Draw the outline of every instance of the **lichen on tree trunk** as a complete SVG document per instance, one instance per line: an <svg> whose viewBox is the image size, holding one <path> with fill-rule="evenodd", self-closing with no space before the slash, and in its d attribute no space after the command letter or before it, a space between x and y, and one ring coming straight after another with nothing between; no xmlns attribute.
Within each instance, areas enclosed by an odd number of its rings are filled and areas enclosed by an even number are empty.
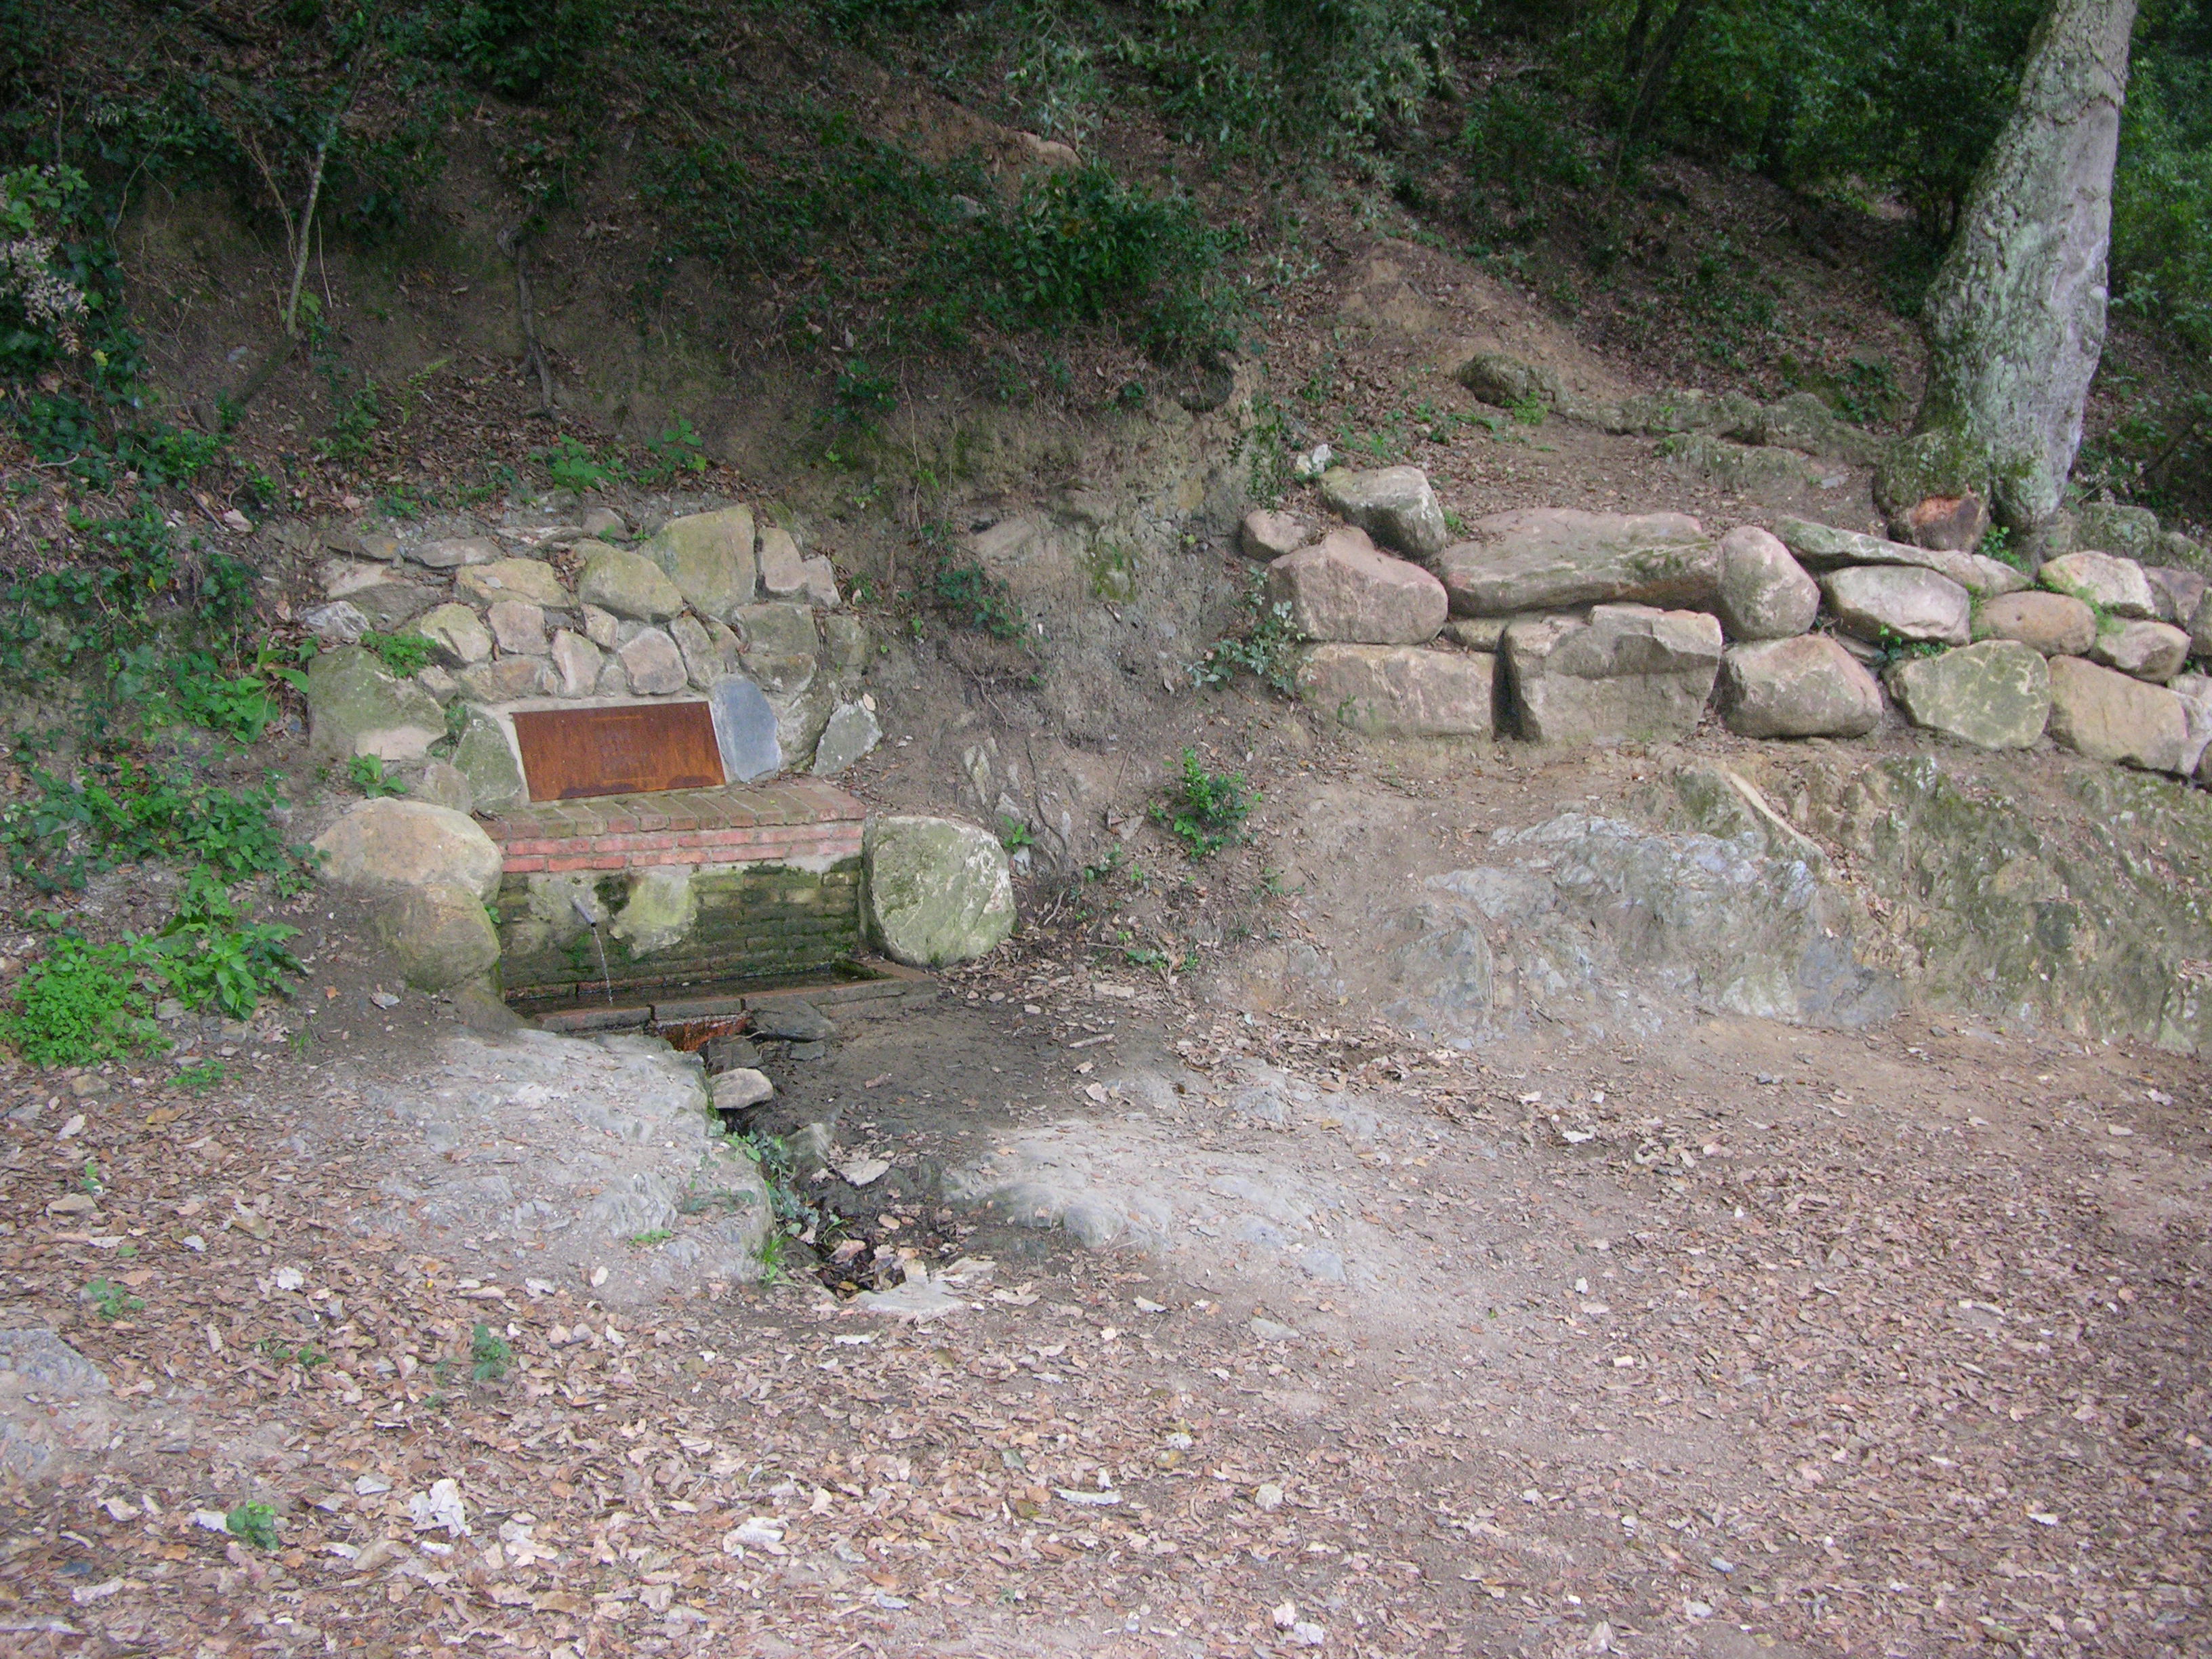
<svg viewBox="0 0 2212 1659"><path fill-rule="evenodd" d="M2112 187L2136 0L2053 0L2032 42L2015 108L1980 167L1951 246L1925 300L1932 359L1917 431L1946 441L1925 448L1960 453L1959 439L1987 459L1990 498L1999 519L2022 528L2041 524L2058 508L2081 439L2083 407L2105 339Z"/></svg>

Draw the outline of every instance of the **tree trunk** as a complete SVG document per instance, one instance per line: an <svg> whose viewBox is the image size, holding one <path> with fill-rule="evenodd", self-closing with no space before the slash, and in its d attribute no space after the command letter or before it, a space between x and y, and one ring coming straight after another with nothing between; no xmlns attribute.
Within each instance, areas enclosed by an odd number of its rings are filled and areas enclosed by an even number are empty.
<svg viewBox="0 0 2212 1659"><path fill-rule="evenodd" d="M2084 404L2106 336L2112 187L2136 0L2054 0L2032 40L2015 108L1978 169L1948 252L1924 302L1931 349L1929 383L1917 430L1936 442L1922 450L1958 456L1978 452L1985 465L1984 497L2002 520L2027 530L2049 520L2059 507L2081 438Z"/></svg>

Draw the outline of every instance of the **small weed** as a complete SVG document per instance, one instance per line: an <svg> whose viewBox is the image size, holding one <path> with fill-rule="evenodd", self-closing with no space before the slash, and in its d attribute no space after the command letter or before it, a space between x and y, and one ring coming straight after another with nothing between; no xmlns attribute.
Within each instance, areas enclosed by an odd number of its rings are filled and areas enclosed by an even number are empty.
<svg viewBox="0 0 2212 1659"><path fill-rule="evenodd" d="M234 1506L225 1515L226 1529L252 1547L264 1551L274 1551L279 1544L277 1516L273 1508L265 1503L247 1500Z"/></svg>
<svg viewBox="0 0 2212 1659"><path fill-rule="evenodd" d="M1191 672L1195 685L1215 688L1230 683L1240 673L1249 673L1279 693L1288 695L1293 689L1295 652L1303 637L1291 622L1291 608L1287 601L1267 604L1265 575L1255 571L1239 603L1243 618L1240 632L1218 639Z"/></svg>
<svg viewBox="0 0 2212 1659"><path fill-rule="evenodd" d="M582 493L599 490L620 479L624 470L618 458L604 461L596 451L565 433L546 449L532 452L532 458L544 466L550 479L556 487Z"/></svg>
<svg viewBox="0 0 2212 1659"><path fill-rule="evenodd" d="M375 381L367 380L351 395L340 399L325 435L313 445L320 459L342 462L362 459L370 453L373 437L381 423L384 411Z"/></svg>
<svg viewBox="0 0 2212 1659"><path fill-rule="evenodd" d="M227 1081L229 1076L228 1067L221 1060L205 1060L179 1068L176 1074L176 1081L185 1089L197 1092L207 1091Z"/></svg>
<svg viewBox="0 0 2212 1659"><path fill-rule="evenodd" d="M513 1366L514 1355L508 1341L489 1324L479 1322L473 1327L471 1346L471 1376L477 1382L495 1382L503 1377Z"/></svg>
<svg viewBox="0 0 2212 1659"><path fill-rule="evenodd" d="M1540 398L1532 394L1510 408L1510 413L1515 422L1531 427L1540 427L1548 416L1549 409Z"/></svg>
<svg viewBox="0 0 2212 1659"><path fill-rule="evenodd" d="M672 1230L663 1228L655 1228L644 1231L631 1237L629 1242L634 1246L640 1248L650 1248L665 1243L676 1236Z"/></svg>
<svg viewBox="0 0 2212 1659"><path fill-rule="evenodd" d="M431 648L428 640L412 635L390 635L370 630L362 635L358 644L378 657L392 672L403 677L415 674L429 662Z"/></svg>
<svg viewBox="0 0 2212 1659"><path fill-rule="evenodd" d="M112 1323L146 1307L143 1299L132 1294L124 1286L102 1277L92 1279L86 1287L85 1294L93 1304L96 1316Z"/></svg>
<svg viewBox="0 0 2212 1659"><path fill-rule="evenodd" d="M274 1337L264 1337L254 1346L278 1367L296 1364L311 1373L316 1366L331 1362L331 1356L310 1343L292 1345Z"/></svg>
<svg viewBox="0 0 2212 1659"><path fill-rule="evenodd" d="M781 1226L771 1225L763 1238L757 1256L762 1270L762 1280L764 1285L774 1285L785 1282L789 1276L787 1261L790 1237Z"/></svg>
<svg viewBox="0 0 2212 1659"><path fill-rule="evenodd" d="M405 785L386 775L381 758L373 755L356 755L348 761L348 778L362 794L371 799L401 796L406 793Z"/></svg>
<svg viewBox="0 0 2212 1659"><path fill-rule="evenodd" d="M88 1158L77 1182L82 1190L97 1199L105 1190L105 1185L100 1176L96 1159Z"/></svg>
<svg viewBox="0 0 2212 1659"><path fill-rule="evenodd" d="M1977 552L2024 572L2028 569L2024 554L2013 546L2013 532L2009 526L1993 524L1984 534L1976 549Z"/></svg>
<svg viewBox="0 0 2212 1659"><path fill-rule="evenodd" d="M1010 815L1000 814L998 837L1002 847L1010 853L1035 844L1035 836L1028 823Z"/></svg>
<svg viewBox="0 0 2212 1659"><path fill-rule="evenodd" d="M1242 824L1260 797L1240 774L1213 774L1204 769L1194 749L1184 749L1180 778L1171 784L1164 799L1152 805L1152 815L1182 842L1192 860L1203 860L1232 844L1240 838Z"/></svg>
<svg viewBox="0 0 2212 1659"><path fill-rule="evenodd" d="M991 576L979 563L941 564L932 580L932 594L938 605L961 624L1008 641L1019 638L1023 632L1022 620L1011 599L1006 582Z"/></svg>

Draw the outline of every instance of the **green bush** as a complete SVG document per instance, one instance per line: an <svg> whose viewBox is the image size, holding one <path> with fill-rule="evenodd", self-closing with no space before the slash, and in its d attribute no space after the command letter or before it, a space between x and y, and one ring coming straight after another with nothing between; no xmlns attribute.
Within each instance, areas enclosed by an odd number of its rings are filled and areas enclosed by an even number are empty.
<svg viewBox="0 0 2212 1659"><path fill-rule="evenodd" d="M1225 343L1233 297L1217 278L1231 236L1208 224L1192 201L1126 185L1105 167L1093 165L1072 174L1055 173L1031 182L1012 209L975 220L963 256L972 273L992 287L996 311L1027 326L1047 327L1117 321L1138 343L1164 355Z"/></svg>
<svg viewBox="0 0 2212 1659"><path fill-rule="evenodd" d="M244 923L222 884L203 870L191 873L176 915L147 949L154 969L186 1008L197 1011L212 1005L233 1020L248 1018L269 994L289 997L290 986L284 975L299 971L300 964L285 945L300 930L278 923Z"/></svg>
<svg viewBox="0 0 2212 1659"><path fill-rule="evenodd" d="M15 877L41 894L81 888L89 876L125 863L161 856L211 869L227 884L272 873L280 891L298 891L313 866L313 854L305 846L286 843L271 814L283 800L272 787L232 789L200 786L181 775L167 778L123 761L86 782L33 768L30 777L36 793L0 811L0 842Z"/></svg>
<svg viewBox="0 0 2212 1659"><path fill-rule="evenodd" d="M1171 784L1164 800L1153 805L1152 815L1181 841L1194 862L1208 857L1240 840L1243 823L1260 796L1259 791L1249 787L1242 774L1213 774L1204 769L1194 748L1182 750L1181 775Z"/></svg>
<svg viewBox="0 0 2212 1659"><path fill-rule="evenodd" d="M151 1001L143 988L145 951L138 940L93 946L74 933L59 933L46 956L29 966L17 984L18 1008L0 1013L0 1037L34 1066L82 1066L157 1052L168 1046L151 1017Z"/></svg>
<svg viewBox="0 0 2212 1659"><path fill-rule="evenodd" d="M565 70L574 70L608 34L611 9L607 0L468 0L456 8L441 36L442 49L477 85L525 102L536 98Z"/></svg>

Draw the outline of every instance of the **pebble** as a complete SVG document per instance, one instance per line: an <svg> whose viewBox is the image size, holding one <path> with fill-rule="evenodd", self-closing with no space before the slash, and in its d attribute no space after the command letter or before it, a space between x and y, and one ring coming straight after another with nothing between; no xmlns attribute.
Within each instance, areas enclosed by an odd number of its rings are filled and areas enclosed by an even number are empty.
<svg viewBox="0 0 2212 1659"><path fill-rule="evenodd" d="M1249 1327L1255 1335L1261 1340L1273 1342L1286 1342L1297 1340L1298 1334L1296 1328L1266 1317L1255 1316L1249 1322Z"/></svg>

